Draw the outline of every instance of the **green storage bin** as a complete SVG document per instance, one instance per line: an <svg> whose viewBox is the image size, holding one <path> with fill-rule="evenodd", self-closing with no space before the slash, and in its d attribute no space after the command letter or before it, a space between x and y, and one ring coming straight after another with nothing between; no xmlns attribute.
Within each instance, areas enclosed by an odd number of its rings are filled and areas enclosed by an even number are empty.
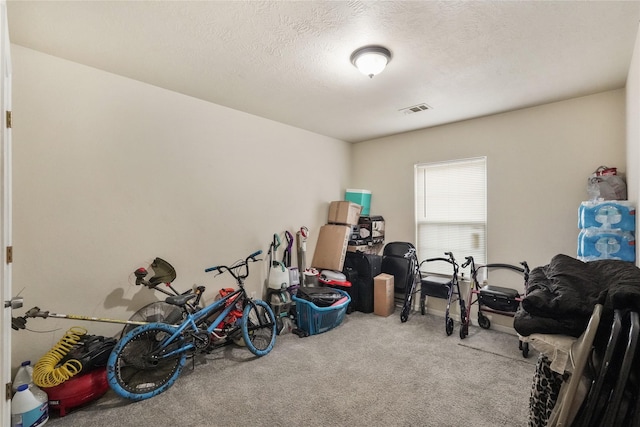
<svg viewBox="0 0 640 427"><path fill-rule="evenodd" d="M349 201L358 204L362 206L361 216L369 216L370 212L371 196L371 191L362 189L347 189L345 192L345 201Z"/></svg>

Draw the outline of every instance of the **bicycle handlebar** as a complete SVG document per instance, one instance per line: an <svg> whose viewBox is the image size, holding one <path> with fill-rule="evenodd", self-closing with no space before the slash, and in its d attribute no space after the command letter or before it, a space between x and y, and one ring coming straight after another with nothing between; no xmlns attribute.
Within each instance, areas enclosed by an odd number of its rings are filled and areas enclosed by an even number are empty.
<svg viewBox="0 0 640 427"><path fill-rule="evenodd" d="M220 275L225 271L229 272L240 285L242 285L243 280L248 277L249 273L248 269L248 265L249 261L255 262L260 260L255 258L261 254L262 254L262 250L258 250L246 257L244 261L238 262L231 266L222 265L210 267L205 269L205 272L218 271ZM237 269L244 266L245 267L244 274L237 272L233 271Z"/></svg>

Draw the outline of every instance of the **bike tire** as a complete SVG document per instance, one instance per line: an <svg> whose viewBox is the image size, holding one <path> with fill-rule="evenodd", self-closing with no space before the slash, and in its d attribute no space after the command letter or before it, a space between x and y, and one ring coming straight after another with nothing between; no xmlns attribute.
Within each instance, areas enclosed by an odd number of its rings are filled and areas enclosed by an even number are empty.
<svg viewBox="0 0 640 427"><path fill-rule="evenodd" d="M152 358L153 353L157 351L162 340L176 331L176 327L162 323L152 323L140 326L124 336L116 345L110 355L107 364L107 379L110 386L119 396L136 401L147 399L156 396L171 387L180 374L186 360L186 352L182 352L170 358L159 360ZM179 338L169 346L169 350L183 346L183 340Z"/></svg>
<svg viewBox="0 0 640 427"><path fill-rule="evenodd" d="M163 301L155 301L144 306L134 313L129 319L131 321L138 321L154 323L178 324L182 322L186 313L178 306L169 304ZM124 326L120 336L123 337L134 329L141 325L128 324Z"/></svg>
<svg viewBox="0 0 640 427"><path fill-rule="evenodd" d="M254 354L258 356L263 356L270 352L275 344L276 336L276 321L274 313L268 304L261 300L253 300L248 303L243 311L243 315L241 319L241 327L243 338L248 349Z"/></svg>

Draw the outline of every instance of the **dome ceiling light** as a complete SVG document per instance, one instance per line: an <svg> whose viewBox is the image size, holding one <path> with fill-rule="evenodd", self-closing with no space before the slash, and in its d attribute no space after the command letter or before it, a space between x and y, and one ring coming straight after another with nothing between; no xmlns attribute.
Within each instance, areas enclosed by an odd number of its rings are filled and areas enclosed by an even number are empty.
<svg viewBox="0 0 640 427"><path fill-rule="evenodd" d="M371 78L383 71L391 59L391 53L388 49L381 46L366 46L354 51L351 56L351 63L361 72Z"/></svg>

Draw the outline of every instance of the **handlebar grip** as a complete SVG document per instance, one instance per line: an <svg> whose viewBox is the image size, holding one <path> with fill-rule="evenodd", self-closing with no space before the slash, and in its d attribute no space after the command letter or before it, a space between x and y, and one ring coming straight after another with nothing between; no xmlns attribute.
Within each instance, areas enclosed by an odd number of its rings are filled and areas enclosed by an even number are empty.
<svg viewBox="0 0 640 427"><path fill-rule="evenodd" d="M215 267L210 267L205 269L204 271L207 272L215 271L219 269L219 267L217 266L213 266Z"/></svg>
<svg viewBox="0 0 640 427"><path fill-rule="evenodd" d="M260 255L261 253L262 255L262 250L259 250L250 255L249 256L248 258L253 258Z"/></svg>

